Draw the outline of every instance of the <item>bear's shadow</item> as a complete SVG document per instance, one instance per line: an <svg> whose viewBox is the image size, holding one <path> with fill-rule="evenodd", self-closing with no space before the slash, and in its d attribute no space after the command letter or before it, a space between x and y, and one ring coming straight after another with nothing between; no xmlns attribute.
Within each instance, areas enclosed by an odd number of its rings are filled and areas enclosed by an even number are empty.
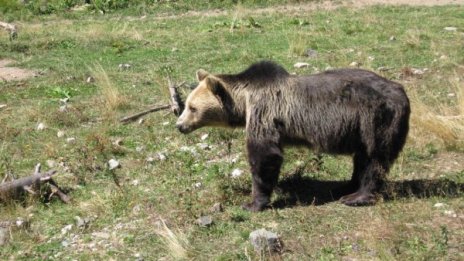
<svg viewBox="0 0 464 261"><path fill-rule="evenodd" d="M336 201L344 194L335 191L348 185L348 181L329 181L319 180L299 175L293 175L283 179L278 184L276 191L277 197L272 204L272 208L287 208L298 205L321 205ZM381 193L384 200L387 201L404 198L427 198L436 196L449 197L458 197L464 195L464 183L458 183L454 181L446 179L416 179L411 180L387 181Z"/></svg>

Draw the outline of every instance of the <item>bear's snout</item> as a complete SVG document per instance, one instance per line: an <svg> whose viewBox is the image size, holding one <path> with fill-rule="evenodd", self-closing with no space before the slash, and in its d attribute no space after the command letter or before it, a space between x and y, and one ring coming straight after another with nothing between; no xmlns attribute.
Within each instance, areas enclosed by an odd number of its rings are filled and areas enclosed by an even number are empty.
<svg viewBox="0 0 464 261"><path fill-rule="evenodd" d="M191 132L191 128L187 127L182 124L177 123L176 126L176 127L181 133L186 134Z"/></svg>

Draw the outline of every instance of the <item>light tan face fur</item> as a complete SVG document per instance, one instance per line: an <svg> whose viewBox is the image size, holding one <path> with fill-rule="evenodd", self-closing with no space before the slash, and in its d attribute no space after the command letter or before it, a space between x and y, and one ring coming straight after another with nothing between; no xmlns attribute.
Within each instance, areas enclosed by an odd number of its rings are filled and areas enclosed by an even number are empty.
<svg viewBox="0 0 464 261"><path fill-rule="evenodd" d="M200 82L198 86L190 93L185 102L185 107L176 124L177 128L183 133L188 133L205 126L216 126L225 125L225 116L222 105L218 97L215 96L212 90L213 86L211 86L215 80L212 76L208 75L205 71L201 70L197 72L197 77Z"/></svg>

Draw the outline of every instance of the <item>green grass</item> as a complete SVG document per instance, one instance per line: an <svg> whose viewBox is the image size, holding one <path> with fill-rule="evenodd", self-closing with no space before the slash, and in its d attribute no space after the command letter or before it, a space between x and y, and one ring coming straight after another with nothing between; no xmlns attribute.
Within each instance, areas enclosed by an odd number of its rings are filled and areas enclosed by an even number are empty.
<svg viewBox="0 0 464 261"><path fill-rule="evenodd" d="M42 72L42 76L21 82L0 82L0 103L9 105L0 111L0 173L12 172L18 177L30 174L35 164L52 160L63 163L55 180L68 191L74 203L66 205L55 199L48 202L35 198L0 205L0 220L25 219L30 226L12 229L10 242L0 249L0 259L41 260L118 260L135 259L139 255L146 259L239 260L260 259L248 241L249 232L263 227L280 235L285 247L282 255L262 258L293 260L335 260L354 258L361 260L456 260L463 258L464 246L461 240L464 236L462 190L464 182L462 121L453 121L444 129L429 129L424 117L449 116L461 113L464 54L463 50L464 8L457 6L433 7L371 7L359 10L345 8L309 12L252 14L247 4L237 7L227 1L231 13L214 16L191 15L174 18L148 13L142 19L129 9L98 15L89 12L34 16L16 20L21 29L17 40L9 41L7 34L0 31L0 58L15 59L18 66ZM413 117L410 137L405 149L389 175L390 191L386 200L373 207L351 208L331 201L328 190L351 176L350 158L326 155L319 159L306 149L287 149L279 187L273 198L275 208L261 213L247 213L240 208L241 203L249 200L251 185L242 130L202 129L188 136L180 135L174 127L175 117L165 111L147 115L143 124L120 125L116 119L151 105L168 103L166 71L178 82L195 83L195 71L200 68L219 73L238 72L251 63L262 59L272 59L296 74L312 73L330 67L347 67L353 61L361 63L363 68L376 71L380 67L392 68L380 74L404 84L413 101ZM213 9L220 1L193 7L189 1L174 1L172 5L186 5L176 11ZM196 226L195 220L206 213L212 215L215 224L207 229ZM405 68L429 68L423 76L403 76ZM120 160L123 168L107 171L106 163L111 157ZM59 98L70 97L68 112L59 112ZM75 224L75 216L90 219L87 226L78 229ZM210 213L209 209L216 201L224 205L224 212ZM233 179L229 175L236 167L245 171L241 177ZM307 48L317 50L317 57L309 58L302 55ZM294 69L293 64L301 61L311 63L307 69ZM34 130L40 121L48 126L43 132ZM202 150L196 145L203 142L212 146L211 150ZM458 32L443 31L446 26L457 26ZM69 224L74 224L69 232L62 234L62 228ZM65 138L56 138L57 130L65 130ZM117 67L125 62L132 65L123 71ZM124 141L120 147L112 143L119 137ZM66 143L66 137L76 137L75 143ZM196 152L181 150L183 146L195 148ZM446 203L442 208L433 207L436 202ZM167 160L158 160L158 153L165 155ZM97 81L87 83L88 76L94 77ZM210 136L204 141L199 138L206 133ZM443 135L450 130L456 137ZM115 91L109 95L104 88Z"/></svg>

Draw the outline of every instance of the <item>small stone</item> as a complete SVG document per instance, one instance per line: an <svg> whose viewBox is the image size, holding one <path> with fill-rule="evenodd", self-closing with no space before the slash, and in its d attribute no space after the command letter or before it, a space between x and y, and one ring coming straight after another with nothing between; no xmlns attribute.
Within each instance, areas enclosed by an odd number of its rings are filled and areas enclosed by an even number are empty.
<svg viewBox="0 0 464 261"><path fill-rule="evenodd" d="M138 124L140 125L144 123L145 120L142 118L138 120Z"/></svg>
<svg viewBox="0 0 464 261"><path fill-rule="evenodd" d="M243 171L239 169L234 169L231 174L232 179L233 178L237 178L240 177L243 173Z"/></svg>
<svg viewBox="0 0 464 261"><path fill-rule="evenodd" d="M210 209L210 212L216 213L221 212L223 211L223 207L221 203L217 202L219 203L215 203Z"/></svg>
<svg viewBox="0 0 464 261"><path fill-rule="evenodd" d="M202 184L201 182L198 182L194 184L194 187L197 188L201 188Z"/></svg>
<svg viewBox="0 0 464 261"><path fill-rule="evenodd" d="M134 186L138 186L139 184L139 180L136 179L134 180L130 183Z"/></svg>
<svg viewBox="0 0 464 261"><path fill-rule="evenodd" d="M69 246L69 242L67 240L63 240L61 243L62 246L64 247L68 247Z"/></svg>
<svg viewBox="0 0 464 261"><path fill-rule="evenodd" d="M174 47L171 49L171 52L177 52L178 50L178 48Z"/></svg>
<svg viewBox="0 0 464 261"><path fill-rule="evenodd" d="M439 203L441 202L434 204L435 209L436 208L440 208L445 206L445 204L443 203Z"/></svg>
<svg viewBox="0 0 464 261"><path fill-rule="evenodd" d="M368 56L368 60L370 61L374 61L372 60L376 59L372 56Z"/></svg>
<svg viewBox="0 0 464 261"><path fill-rule="evenodd" d="M66 139L66 142L70 144L71 144L75 143L76 139L77 138L71 137L70 137Z"/></svg>
<svg viewBox="0 0 464 261"><path fill-rule="evenodd" d="M455 97L457 95L454 93L448 93L447 96L451 98Z"/></svg>
<svg viewBox="0 0 464 261"><path fill-rule="evenodd" d="M72 228L73 226L74 225L70 224L65 226L61 229L61 234L63 235L67 234Z"/></svg>
<svg viewBox="0 0 464 261"><path fill-rule="evenodd" d="M92 233L92 236L104 239L108 239L110 238L110 234L105 232L96 232Z"/></svg>
<svg viewBox="0 0 464 261"><path fill-rule="evenodd" d="M119 64L118 68L120 69L118 70L126 70L131 68L131 64L126 63L124 64Z"/></svg>
<svg viewBox="0 0 464 261"><path fill-rule="evenodd" d="M211 216L201 216L201 217L197 219L197 224L202 227L208 227L212 225L213 221Z"/></svg>
<svg viewBox="0 0 464 261"><path fill-rule="evenodd" d="M146 162L151 163L155 161L156 160L152 157L147 157Z"/></svg>
<svg viewBox="0 0 464 261"><path fill-rule="evenodd" d="M454 210L448 210L444 211L444 214L450 217L456 218L457 216L457 215Z"/></svg>
<svg viewBox="0 0 464 261"><path fill-rule="evenodd" d="M137 146L136 149L137 152L140 152L144 150L145 148L145 146Z"/></svg>
<svg viewBox="0 0 464 261"><path fill-rule="evenodd" d="M78 216L75 216L74 218L76 222L76 227L81 228L86 228L88 225L90 221L88 218L84 218L84 219Z"/></svg>
<svg viewBox="0 0 464 261"><path fill-rule="evenodd" d="M307 49L305 53L306 56L312 58L316 58L318 56L318 52L316 50L312 49Z"/></svg>
<svg viewBox="0 0 464 261"><path fill-rule="evenodd" d="M264 229L260 229L254 231L250 233L249 239L255 250L255 251L262 252L280 252L282 249L282 244L277 234L271 232Z"/></svg>
<svg viewBox="0 0 464 261"><path fill-rule="evenodd" d="M203 141L206 140L209 136L209 134L204 134L201 136L201 140Z"/></svg>
<svg viewBox="0 0 464 261"><path fill-rule="evenodd" d="M56 162L53 160L47 160L46 163L49 168L54 168L56 166Z"/></svg>
<svg viewBox="0 0 464 261"><path fill-rule="evenodd" d="M112 144L115 146L121 146L123 143L123 139L119 138L115 140Z"/></svg>
<svg viewBox="0 0 464 261"><path fill-rule="evenodd" d="M22 228L26 226L26 222L24 221L25 220L19 217L15 222L16 227L18 228Z"/></svg>
<svg viewBox="0 0 464 261"><path fill-rule="evenodd" d="M354 67L359 67L360 65L360 63L356 62L351 62L349 65L349 66Z"/></svg>
<svg viewBox="0 0 464 261"><path fill-rule="evenodd" d="M167 122L163 122L162 125L165 126L169 125L169 121L165 121Z"/></svg>
<svg viewBox="0 0 464 261"><path fill-rule="evenodd" d="M65 136L65 132L61 130L60 129L57 133L57 137L60 138L61 138Z"/></svg>
<svg viewBox="0 0 464 261"><path fill-rule="evenodd" d="M209 145L205 143L198 143L197 145L200 149L205 150L209 150L211 149L210 145Z"/></svg>
<svg viewBox="0 0 464 261"><path fill-rule="evenodd" d="M114 159L110 159L108 162L109 171L110 170L112 170L120 167L120 165L119 161L118 161Z"/></svg>
<svg viewBox="0 0 464 261"><path fill-rule="evenodd" d="M91 83L95 82L95 79L93 77L89 76L90 77L87 77L86 81L87 83Z"/></svg>
<svg viewBox="0 0 464 261"><path fill-rule="evenodd" d="M163 161L166 160L167 157L162 153L158 153L158 156L159 160Z"/></svg>
<svg viewBox="0 0 464 261"><path fill-rule="evenodd" d="M457 28L455 27L445 27L444 30L447 31L453 32L457 31Z"/></svg>
<svg viewBox="0 0 464 261"><path fill-rule="evenodd" d="M425 73L426 69L423 70L415 68L412 68L411 71L413 75L423 75Z"/></svg>
<svg viewBox="0 0 464 261"><path fill-rule="evenodd" d="M308 63L300 62L294 64L294 68L300 68L298 69L308 67L309 65Z"/></svg>
<svg viewBox="0 0 464 261"><path fill-rule="evenodd" d="M46 127L47 126L43 123L39 123L36 128L36 130L41 131L45 129Z"/></svg>
<svg viewBox="0 0 464 261"><path fill-rule="evenodd" d="M441 60L445 60L448 59L448 56L444 55L442 55L438 58Z"/></svg>
<svg viewBox="0 0 464 261"><path fill-rule="evenodd" d="M0 109L6 108L8 106L5 104L0 104Z"/></svg>
<svg viewBox="0 0 464 261"><path fill-rule="evenodd" d="M396 37L394 36L390 36L389 41L395 41L396 39Z"/></svg>

